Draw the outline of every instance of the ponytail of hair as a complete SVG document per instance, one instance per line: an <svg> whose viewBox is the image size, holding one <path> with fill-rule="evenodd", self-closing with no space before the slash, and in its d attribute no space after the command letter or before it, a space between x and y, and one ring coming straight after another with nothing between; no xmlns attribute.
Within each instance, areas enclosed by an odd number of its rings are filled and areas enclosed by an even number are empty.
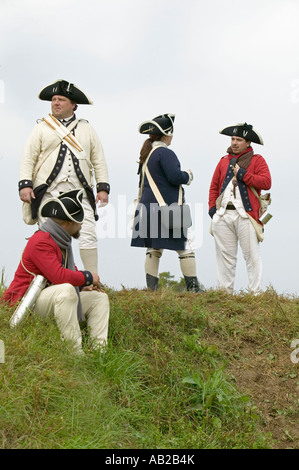
<svg viewBox="0 0 299 470"><path fill-rule="evenodd" d="M152 143L155 141L160 141L163 136L151 135L149 137L144 143L140 151L140 154L139 165L142 165L145 161L147 157L152 149Z"/></svg>

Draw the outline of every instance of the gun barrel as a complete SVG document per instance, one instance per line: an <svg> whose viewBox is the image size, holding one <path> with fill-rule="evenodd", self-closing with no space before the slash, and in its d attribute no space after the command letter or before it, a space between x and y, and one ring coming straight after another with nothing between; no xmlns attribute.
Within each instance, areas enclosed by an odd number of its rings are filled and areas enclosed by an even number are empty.
<svg viewBox="0 0 299 470"><path fill-rule="evenodd" d="M21 322L26 314L34 305L36 301L38 296L43 288L45 287L47 280L46 278L40 275L36 275L32 281L25 294L22 300L15 311L10 320L10 327L14 327Z"/></svg>

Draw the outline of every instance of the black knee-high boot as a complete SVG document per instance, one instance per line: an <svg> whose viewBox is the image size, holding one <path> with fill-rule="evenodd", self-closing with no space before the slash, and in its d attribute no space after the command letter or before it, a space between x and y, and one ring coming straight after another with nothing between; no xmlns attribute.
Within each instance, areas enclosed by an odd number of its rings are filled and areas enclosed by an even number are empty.
<svg viewBox="0 0 299 470"><path fill-rule="evenodd" d="M158 290L159 284L159 278L158 278L147 273L146 276L146 280L147 288L151 290Z"/></svg>
<svg viewBox="0 0 299 470"><path fill-rule="evenodd" d="M205 292L199 287L199 283L198 280L196 276L184 276L185 281L186 285L187 291L196 292L194 293L201 292Z"/></svg>

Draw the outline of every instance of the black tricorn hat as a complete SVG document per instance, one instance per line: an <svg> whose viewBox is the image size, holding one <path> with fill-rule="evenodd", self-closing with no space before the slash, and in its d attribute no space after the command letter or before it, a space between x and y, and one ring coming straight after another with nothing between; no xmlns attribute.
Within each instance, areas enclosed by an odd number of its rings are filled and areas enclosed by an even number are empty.
<svg viewBox="0 0 299 470"><path fill-rule="evenodd" d="M162 135L167 135L169 136L173 135L175 114L165 114L156 117L151 120L143 122L139 127L139 131L141 134Z"/></svg>
<svg viewBox="0 0 299 470"><path fill-rule="evenodd" d="M82 204L83 193L84 189L75 189L61 194L57 197L53 197L47 200L41 205L40 212L43 217L51 217L63 220L66 220L79 223L83 222L84 216L84 210Z"/></svg>
<svg viewBox="0 0 299 470"><path fill-rule="evenodd" d="M243 138L248 141L263 145L263 140L260 134L255 130L254 130L252 125L248 124L245 122L246 123L235 124L237 125L227 127L219 131L219 133L224 135L231 136L235 136Z"/></svg>
<svg viewBox="0 0 299 470"><path fill-rule="evenodd" d="M49 85L42 90L39 95L39 99L47 101L51 101L54 95L58 95L66 97L78 104L93 104L89 97L76 86L73 84L64 80L60 79L55 82Z"/></svg>

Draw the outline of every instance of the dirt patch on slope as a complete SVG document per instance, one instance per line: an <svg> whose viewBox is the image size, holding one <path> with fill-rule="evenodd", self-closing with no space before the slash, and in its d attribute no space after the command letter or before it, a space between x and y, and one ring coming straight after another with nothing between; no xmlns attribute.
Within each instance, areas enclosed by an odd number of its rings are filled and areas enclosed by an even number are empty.
<svg viewBox="0 0 299 470"><path fill-rule="evenodd" d="M298 321L298 300L291 301L286 299L280 298L273 294L268 294L263 297L252 298L252 302L248 304L248 296L239 296L234 300L223 299L221 311L215 312L215 306L210 305L211 311L208 332L209 342L214 342L227 359L227 370L234 380L238 390L251 398L262 420L263 431L271 433L275 441L273 448L282 449L299 449L299 363L294 363L294 357L290 354L295 350L291 348L292 340L299 338Z"/></svg>
<svg viewBox="0 0 299 470"><path fill-rule="evenodd" d="M257 409L263 420L264 432L270 432L275 440L275 448L286 449L284 448L299 449L299 429L298 398L299 384L296 364L291 363L290 356L283 358L277 359L274 353L258 354L256 348L247 346L241 349L244 360L232 362L228 369L235 378L237 388L251 397ZM273 351L278 352L275 347Z"/></svg>

